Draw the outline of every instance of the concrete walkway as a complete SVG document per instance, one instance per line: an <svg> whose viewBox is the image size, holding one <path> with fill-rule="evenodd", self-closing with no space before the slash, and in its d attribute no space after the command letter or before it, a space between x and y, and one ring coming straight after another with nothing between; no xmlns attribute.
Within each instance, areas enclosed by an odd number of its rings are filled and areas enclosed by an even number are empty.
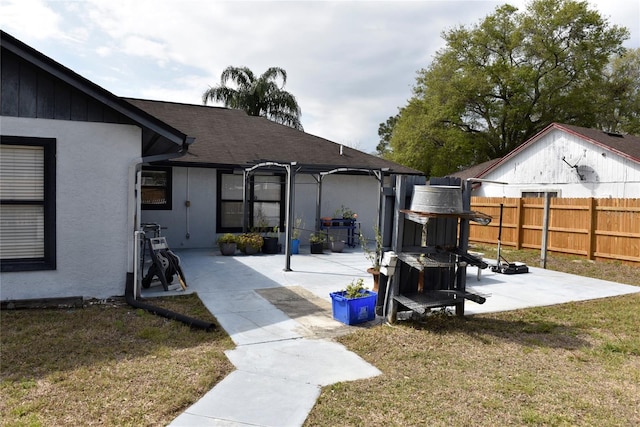
<svg viewBox="0 0 640 427"><path fill-rule="evenodd" d="M172 426L301 426L320 395L321 387L338 382L368 378L380 374L379 370L331 339L338 335L382 322L380 318L363 326L346 326L332 319L329 293L343 289L352 279L363 278L371 287L372 277L366 273L368 262L360 250L353 250L338 254L328 252L322 255L301 254L292 257L291 271L284 272L285 255L268 255L224 257L211 250L179 251L189 287L187 292L196 292L238 347L225 353L237 369L171 423ZM640 292L640 288L534 268L527 274L507 276L484 270L478 282L475 267L469 267L467 287L488 297L484 305L466 301L465 314L485 313L599 298ZM167 295L160 286L145 290L143 296ZM302 305L305 309L296 312L295 307Z"/></svg>

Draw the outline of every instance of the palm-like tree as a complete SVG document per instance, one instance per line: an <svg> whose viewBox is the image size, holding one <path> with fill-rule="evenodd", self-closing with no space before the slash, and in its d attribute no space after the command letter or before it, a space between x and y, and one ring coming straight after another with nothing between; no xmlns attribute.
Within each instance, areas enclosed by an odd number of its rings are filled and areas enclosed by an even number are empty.
<svg viewBox="0 0 640 427"><path fill-rule="evenodd" d="M277 67L272 67L256 79L254 74L248 67L237 67L229 66L221 73L221 84L215 87L211 87L202 94L202 102L206 105L209 100L213 102L222 102L225 107L244 110L248 114L254 116L263 116L273 121L298 129L303 130L300 120L301 111L294 96L283 89L286 83L287 75L284 69ZM236 84L237 88L232 88L225 85L229 79ZM278 86L276 82L278 77L282 77L282 87Z"/></svg>

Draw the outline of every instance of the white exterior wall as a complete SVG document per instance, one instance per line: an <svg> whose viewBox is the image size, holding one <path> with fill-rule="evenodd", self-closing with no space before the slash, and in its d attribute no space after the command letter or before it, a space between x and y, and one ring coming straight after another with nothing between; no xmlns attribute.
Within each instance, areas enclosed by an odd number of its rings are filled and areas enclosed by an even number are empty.
<svg viewBox="0 0 640 427"><path fill-rule="evenodd" d="M493 197L521 197L522 192L558 191L558 197L569 198L640 198L640 164L634 162L573 135L558 130L554 130L518 153L512 158L483 177L485 179L505 182L509 185L483 183L473 194L474 196ZM578 165L585 179L581 181L575 170L562 160L563 156L570 165Z"/></svg>
<svg viewBox="0 0 640 427"><path fill-rule="evenodd" d="M216 233L217 169L172 167L172 210L142 210L142 222L158 223L163 227L162 232L171 248L176 249L199 248L215 248L218 235ZM321 216L330 216L343 205L356 212L363 231L368 236L373 235L373 226L377 220L379 185L375 177L367 176L330 175L324 178L323 187ZM300 237L303 244L307 244L309 234L316 226L317 181L308 174L296 174L294 218L301 218L307 231L301 233ZM186 199L191 202L189 209L185 205ZM281 232L281 243L284 236Z"/></svg>
<svg viewBox="0 0 640 427"><path fill-rule="evenodd" d="M56 138L56 270L1 273L1 296L2 300L78 296L102 298L124 294L125 281L129 259L131 234L133 230L133 217L129 215L128 196L133 187L130 177L130 165L140 161L141 129L136 126L72 121L0 117L0 128L3 135Z"/></svg>
<svg viewBox="0 0 640 427"><path fill-rule="evenodd" d="M343 205L355 212L358 216L357 220L360 224L361 230L365 237L369 239L374 239L374 233L373 228L378 222L378 207L380 195L379 182L373 175L369 176L341 175L334 174L326 177L323 183L323 188L321 212L321 216L333 216L336 209L340 209Z"/></svg>
<svg viewBox="0 0 640 427"><path fill-rule="evenodd" d="M173 249L200 248L214 248L217 237L215 232L216 218L216 201L217 173L216 169L198 168L172 167L172 210L143 210L141 214L142 222L159 223L163 229L161 230L162 236L166 237L169 247ZM186 201L190 201L190 208L185 205Z"/></svg>
<svg viewBox="0 0 640 427"><path fill-rule="evenodd" d="M308 239L310 234L316 227L315 216L316 218L316 207L318 187L317 181L313 176L306 174L297 174L296 179L294 198L294 214L293 223L295 226L295 219L300 218L303 224L302 228L305 230L300 233L301 244L308 244Z"/></svg>

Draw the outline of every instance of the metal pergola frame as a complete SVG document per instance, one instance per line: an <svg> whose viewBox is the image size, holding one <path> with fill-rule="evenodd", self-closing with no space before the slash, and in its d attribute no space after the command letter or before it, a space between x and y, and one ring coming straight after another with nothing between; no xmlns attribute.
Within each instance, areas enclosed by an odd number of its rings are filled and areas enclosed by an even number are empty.
<svg viewBox="0 0 640 427"><path fill-rule="evenodd" d="M247 230L249 222L248 195L248 187L251 174L261 168L278 169L285 169L287 177L286 181L285 202L286 206L285 213L285 264L284 271L291 271L291 241L295 201L294 187L295 183L295 178L298 173L305 173L313 176L317 184L316 217L316 229L319 225L322 196L322 183L325 177L336 173L355 172L365 174L374 175L379 184L379 190L377 212L377 224L380 230L382 223L381 213L384 179L385 173L391 171L388 167L379 169L352 167L326 167L307 165L301 165L296 162L289 163L273 161L263 161L251 166L243 168L243 230Z"/></svg>

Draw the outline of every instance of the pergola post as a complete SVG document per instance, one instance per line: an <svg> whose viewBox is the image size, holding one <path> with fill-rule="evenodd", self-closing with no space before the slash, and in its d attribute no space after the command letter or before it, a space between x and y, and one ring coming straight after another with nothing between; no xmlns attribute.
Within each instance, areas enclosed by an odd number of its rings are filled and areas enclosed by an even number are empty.
<svg viewBox="0 0 640 427"><path fill-rule="evenodd" d="M292 162L289 164L285 164L274 162L263 162L248 168L244 169L243 202L243 211L245 216L245 220L243 226L246 232L248 221L248 210L247 189L249 181L248 177L251 172L262 167L280 167L285 169L287 173L286 194L287 194L285 202L286 206L285 221L286 225L285 230L285 271L291 271L290 265L292 220L294 213L294 194L295 172L294 167L298 162Z"/></svg>
<svg viewBox="0 0 640 427"><path fill-rule="evenodd" d="M294 188L295 180L295 170L292 166L296 164L294 162L290 165L286 165L285 168L287 172L286 207L286 215L285 222L286 220L285 235L285 266L284 271L291 271L291 241L294 212L295 200Z"/></svg>
<svg viewBox="0 0 640 427"><path fill-rule="evenodd" d="M248 230L249 218L248 205L249 207L248 200L248 188L250 177L250 170L243 170L243 231L245 234Z"/></svg>
<svg viewBox="0 0 640 427"><path fill-rule="evenodd" d="M317 178L314 176L318 184L317 186L316 207L316 212L315 225L314 229L318 231L320 224L321 211L322 195L322 187L323 175L319 174Z"/></svg>

